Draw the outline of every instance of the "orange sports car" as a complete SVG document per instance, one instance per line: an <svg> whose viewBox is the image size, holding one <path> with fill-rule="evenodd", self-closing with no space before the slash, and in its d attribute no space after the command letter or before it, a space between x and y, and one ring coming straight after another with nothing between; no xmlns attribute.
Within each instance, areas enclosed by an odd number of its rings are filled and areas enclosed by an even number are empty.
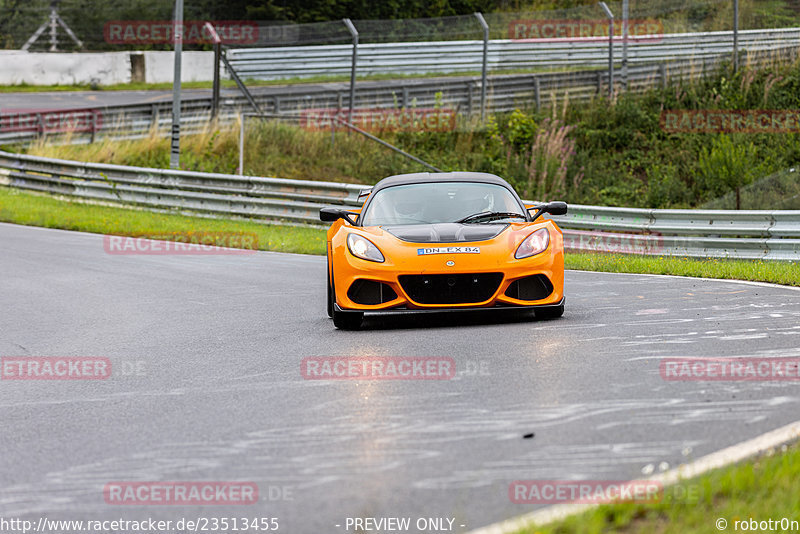
<svg viewBox="0 0 800 534"><path fill-rule="evenodd" d="M536 317L560 317L564 311L563 233L551 219L538 219L543 214L561 215L567 212L567 204L558 202L526 206L506 180L490 174L469 172L417 173L387 177L361 194L367 197L361 209L322 208L319 219L332 223L327 233L328 285L328 313L338 329L358 329L366 312L500 308L533 308Z"/></svg>

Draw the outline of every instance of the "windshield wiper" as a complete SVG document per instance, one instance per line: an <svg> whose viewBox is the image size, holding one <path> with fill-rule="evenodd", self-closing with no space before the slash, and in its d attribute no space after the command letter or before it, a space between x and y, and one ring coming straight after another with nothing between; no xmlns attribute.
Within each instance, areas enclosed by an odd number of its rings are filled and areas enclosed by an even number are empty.
<svg viewBox="0 0 800 534"><path fill-rule="evenodd" d="M519 218L526 219L526 217L520 213L510 212L498 212L486 211L484 212L476 213L455 221L457 223L463 223L472 222L483 219Z"/></svg>

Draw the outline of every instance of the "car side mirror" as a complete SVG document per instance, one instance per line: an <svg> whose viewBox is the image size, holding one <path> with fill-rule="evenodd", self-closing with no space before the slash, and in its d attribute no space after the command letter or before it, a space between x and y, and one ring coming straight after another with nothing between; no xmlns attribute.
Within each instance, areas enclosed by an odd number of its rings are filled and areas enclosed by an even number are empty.
<svg viewBox="0 0 800 534"><path fill-rule="evenodd" d="M351 216L357 217L357 214L340 208L321 208L319 215L321 222L334 222L341 218L347 220L351 224L355 224L355 218L351 218Z"/></svg>
<svg viewBox="0 0 800 534"><path fill-rule="evenodd" d="M567 202L559 201L555 201L549 203L545 205L545 211L552 215L563 215L567 214L568 208Z"/></svg>
<svg viewBox="0 0 800 534"><path fill-rule="evenodd" d="M531 206L527 206L528 210L536 210L532 218L534 222L541 214L548 213L552 215L565 215L568 210L568 205L562 201L549 202L549 203Z"/></svg>

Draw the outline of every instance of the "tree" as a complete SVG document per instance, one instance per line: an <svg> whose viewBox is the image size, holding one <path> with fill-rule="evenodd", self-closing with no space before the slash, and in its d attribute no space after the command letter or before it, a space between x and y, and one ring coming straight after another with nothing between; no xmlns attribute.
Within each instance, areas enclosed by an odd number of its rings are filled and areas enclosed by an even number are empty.
<svg viewBox="0 0 800 534"><path fill-rule="evenodd" d="M719 196L731 190L735 191L736 210L741 209L740 191L742 187L750 184L761 169L761 165L757 163L757 156L756 149L752 141L735 143L731 135L721 134L715 138L710 150L705 147L701 149L697 167L700 177L708 191Z"/></svg>

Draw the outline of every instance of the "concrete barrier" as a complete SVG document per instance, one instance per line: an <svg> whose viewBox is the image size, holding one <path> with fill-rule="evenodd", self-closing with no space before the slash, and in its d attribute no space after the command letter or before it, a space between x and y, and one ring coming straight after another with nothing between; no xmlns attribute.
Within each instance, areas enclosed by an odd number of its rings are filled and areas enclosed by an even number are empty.
<svg viewBox="0 0 800 534"><path fill-rule="evenodd" d="M7 85L29 84L34 85L57 85L90 84L106 85L130 82L131 73L130 60L130 52L78 53L38 53L0 50L0 62L3 66L0 70L0 84Z"/></svg>
<svg viewBox="0 0 800 534"><path fill-rule="evenodd" d="M172 82L173 73L173 53L168 51L80 53L47 53L0 50L0 85L66 85L85 84L108 85L141 81L152 83ZM183 52L182 63L182 82L211 81L213 77L213 52L197 51ZM133 56L143 57L143 61L131 60Z"/></svg>

